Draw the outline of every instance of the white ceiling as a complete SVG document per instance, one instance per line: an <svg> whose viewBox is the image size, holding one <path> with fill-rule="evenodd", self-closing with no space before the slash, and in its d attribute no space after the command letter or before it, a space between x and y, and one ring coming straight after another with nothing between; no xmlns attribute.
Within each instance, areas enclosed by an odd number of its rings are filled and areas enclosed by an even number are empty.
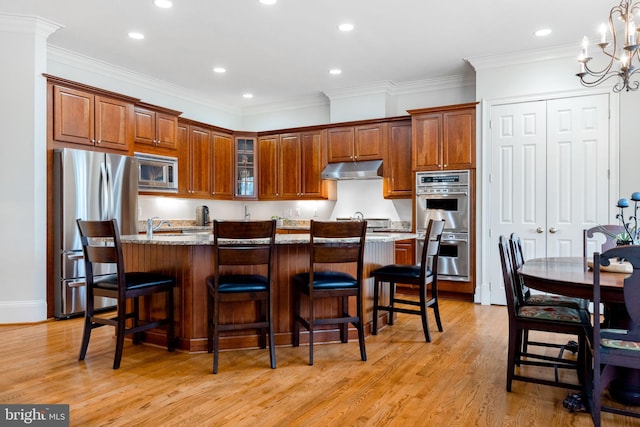
<svg viewBox="0 0 640 427"><path fill-rule="evenodd" d="M35 15L64 26L48 38L50 45L102 61L176 85L232 108L247 108L320 96L324 92L386 82L398 84L473 73L473 69L464 59L563 46L573 44L578 55L583 35L596 39L598 26L607 19L610 8L618 3L614 0L331 0L279 0L275 6L264 6L256 0L173 0L173 9L159 9L149 0L0 0L0 13ZM342 34L335 27L346 20L352 22L356 30ZM532 32L544 27L552 28L552 35L538 39ZM134 30L145 33L145 40L128 39L127 33ZM224 66L228 71L221 76L212 72L213 66ZM338 76L329 76L328 69L341 68L344 72ZM254 99L242 99L244 92L254 93Z"/></svg>

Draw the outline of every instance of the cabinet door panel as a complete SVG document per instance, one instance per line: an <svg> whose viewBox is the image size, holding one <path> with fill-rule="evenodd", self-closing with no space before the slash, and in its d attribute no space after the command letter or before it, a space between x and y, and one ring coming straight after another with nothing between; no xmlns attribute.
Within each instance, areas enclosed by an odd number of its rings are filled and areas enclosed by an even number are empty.
<svg viewBox="0 0 640 427"><path fill-rule="evenodd" d="M65 142L88 145L94 145L94 95L90 93L73 89L58 86L54 86L54 139L58 141Z"/></svg>
<svg viewBox="0 0 640 427"><path fill-rule="evenodd" d="M280 197L284 199L295 199L301 197L300 180L301 173L300 166L300 139L299 134L283 134L280 136L279 153L279 170L280 192Z"/></svg>
<svg viewBox="0 0 640 427"><path fill-rule="evenodd" d="M102 147L116 149L127 150L133 141L129 137L129 113L133 106L126 102L105 97L95 96L95 129L96 143Z"/></svg>
<svg viewBox="0 0 640 427"><path fill-rule="evenodd" d="M414 143L413 164L414 170L432 170L441 168L441 146L442 148L441 114L437 113L413 117L413 139Z"/></svg>
<svg viewBox="0 0 640 427"><path fill-rule="evenodd" d="M156 113L156 121L155 125L156 129L156 135L155 135L158 147L175 150L177 147L177 117L162 113Z"/></svg>
<svg viewBox="0 0 640 427"><path fill-rule="evenodd" d="M191 127L190 136L190 142L191 146L190 155L190 159L192 187L192 195L207 198L210 196L211 181L211 136L208 130L195 127Z"/></svg>
<svg viewBox="0 0 640 427"><path fill-rule="evenodd" d="M260 199L274 199L279 197L279 185L278 180L279 176L278 159L279 134L274 136L262 137L258 140L258 189L259 187L258 195Z"/></svg>
<svg viewBox="0 0 640 427"><path fill-rule="evenodd" d="M155 114L153 111L137 108L134 111L134 142L148 145L155 145Z"/></svg>
<svg viewBox="0 0 640 427"><path fill-rule="evenodd" d="M312 198L322 198L322 186L321 173L326 164L322 155L322 145L323 143L322 132L310 132L308 133L302 133L300 137L300 183L303 197Z"/></svg>
<svg viewBox="0 0 640 427"><path fill-rule="evenodd" d="M212 190L212 194L217 198L231 199L233 195L233 136L214 133L212 137L213 139L213 168L212 173L213 177Z"/></svg>
<svg viewBox="0 0 640 427"><path fill-rule="evenodd" d="M359 126L355 128L354 160L375 160L382 159L385 136L384 130L387 128L384 124L373 124L375 125Z"/></svg>
<svg viewBox="0 0 640 427"><path fill-rule="evenodd" d="M475 163L475 109L470 109L451 112L447 112L443 114L443 138L444 142L443 151L443 167L451 169L464 168L471 168Z"/></svg>
<svg viewBox="0 0 640 427"><path fill-rule="evenodd" d="M354 128L352 127L347 127L343 128L332 128L328 130L327 135L328 163L336 162L351 161L353 160L353 150L355 137Z"/></svg>
<svg viewBox="0 0 640 427"><path fill-rule="evenodd" d="M190 195L192 190L191 175L192 166L191 165L190 146L188 125L184 124L178 124L177 128L178 154L179 163L178 167L179 179L178 183L179 185L179 194L184 195Z"/></svg>
<svg viewBox="0 0 640 427"><path fill-rule="evenodd" d="M389 136L387 144L387 152L384 161L384 166L385 180L384 184L385 192L385 197L391 198L398 197L405 197L409 198L412 196L413 178L413 174L411 168L411 121L395 123L389 123Z"/></svg>

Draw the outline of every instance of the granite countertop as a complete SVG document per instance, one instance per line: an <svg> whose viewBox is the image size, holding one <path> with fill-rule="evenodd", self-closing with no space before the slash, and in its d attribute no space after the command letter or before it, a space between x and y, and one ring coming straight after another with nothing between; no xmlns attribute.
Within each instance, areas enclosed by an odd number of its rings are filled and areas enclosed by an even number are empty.
<svg viewBox="0 0 640 427"><path fill-rule="evenodd" d="M163 245L213 245L213 236L210 231L204 231L200 233L187 233L165 234L167 233L155 234L149 238L146 234L130 235L122 235L121 238L122 243L150 244ZM374 233L367 233L365 242L380 242L382 243L415 238L416 234L406 233L386 233L376 232ZM276 244L309 244L309 235L305 234L278 234L276 237Z"/></svg>
<svg viewBox="0 0 640 427"><path fill-rule="evenodd" d="M212 232L213 228L212 222L202 226L195 225L195 221L191 220L165 220L161 227L153 231L158 234L175 233L179 233L184 232L189 233ZM310 228L310 220L278 219L277 229L281 230L287 230L308 231ZM390 228L378 229L370 231L376 233L411 233L411 228L410 224L402 221L391 221ZM138 233L146 233L146 221L138 221ZM154 223L157 224L158 220Z"/></svg>

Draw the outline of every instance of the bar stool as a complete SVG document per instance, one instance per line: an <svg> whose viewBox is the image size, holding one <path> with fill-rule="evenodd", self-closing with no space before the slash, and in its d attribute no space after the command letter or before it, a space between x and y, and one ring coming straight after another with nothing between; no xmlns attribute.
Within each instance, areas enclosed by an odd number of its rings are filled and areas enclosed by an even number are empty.
<svg viewBox="0 0 640 427"><path fill-rule="evenodd" d="M266 348L265 335L268 335L271 368L276 369L276 364L272 306L272 282L273 258L276 224L276 220L260 221L222 221L214 220L214 274L207 278L208 353L214 352L213 373L217 374L220 332L253 329L260 329L260 348ZM259 315L256 320L247 322L221 323L220 303L254 301L258 306ZM247 267L240 272L224 270L225 267L241 267Z"/></svg>
<svg viewBox="0 0 640 427"><path fill-rule="evenodd" d="M293 346L299 346L300 329L301 325L309 331L309 365L313 365L313 348L315 326L340 324L340 338L343 343L348 342L348 324L351 323L357 328L361 359L366 362L363 321L363 303L362 299L364 244L366 229L366 221L346 221L342 222L330 221L325 222L310 220L310 262L309 271L294 275L293 280L294 319ZM336 317L326 318L318 318L315 313L317 299L341 298L340 312ZM340 264L355 266L355 275L336 270ZM301 314L301 300L304 294L308 302L308 314L306 318ZM349 297L356 297L356 314L349 314Z"/></svg>
<svg viewBox="0 0 640 427"><path fill-rule="evenodd" d="M86 276L86 306L84 328L79 360L84 360L87 350L92 330L101 326L110 325L116 327L116 348L113 369L119 369L123 351L125 335L134 334L134 343L139 342L139 332L166 325L167 335L167 349L172 352L175 347L173 304L173 292L176 281L174 277L158 273L146 272L125 272L124 260L117 222L115 219L104 221L85 221L77 219L83 251ZM166 317L159 320L140 323L139 314L139 297L156 293L166 293ZM94 296L108 297L117 299L117 317L109 318L96 316L94 310ZM95 275L95 264L115 264L116 273L102 276ZM127 299L133 299L133 311L127 312ZM126 328L127 319L133 319L133 326Z"/></svg>
<svg viewBox="0 0 640 427"><path fill-rule="evenodd" d="M443 330L439 312L437 285L437 271L441 237L444 229L444 220L430 220L426 231L420 265L401 265L397 264L389 265L374 270L371 274L374 279L374 300L372 334L377 335L378 311L383 310L389 312L389 326L394 324L394 313L416 314L421 316L424 335L427 342L431 341L428 326L427 308L431 307L434 312L438 329L441 333ZM396 283L415 285L419 286L420 301L397 297L395 291ZM390 288L389 305L380 303L380 287L382 283L388 283ZM420 307L417 309L413 308L399 307L395 304L407 306ZM431 290L431 296L427 297L429 286Z"/></svg>

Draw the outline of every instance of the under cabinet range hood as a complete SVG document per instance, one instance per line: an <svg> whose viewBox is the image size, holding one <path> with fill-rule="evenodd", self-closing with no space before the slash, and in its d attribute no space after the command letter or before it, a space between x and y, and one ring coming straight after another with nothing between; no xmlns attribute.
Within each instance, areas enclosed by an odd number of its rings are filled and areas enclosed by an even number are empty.
<svg viewBox="0 0 640 427"><path fill-rule="evenodd" d="M347 162L333 163L329 163L321 173L321 178L331 180L345 180L368 179L381 179L383 176L382 160L372 160L368 161Z"/></svg>

